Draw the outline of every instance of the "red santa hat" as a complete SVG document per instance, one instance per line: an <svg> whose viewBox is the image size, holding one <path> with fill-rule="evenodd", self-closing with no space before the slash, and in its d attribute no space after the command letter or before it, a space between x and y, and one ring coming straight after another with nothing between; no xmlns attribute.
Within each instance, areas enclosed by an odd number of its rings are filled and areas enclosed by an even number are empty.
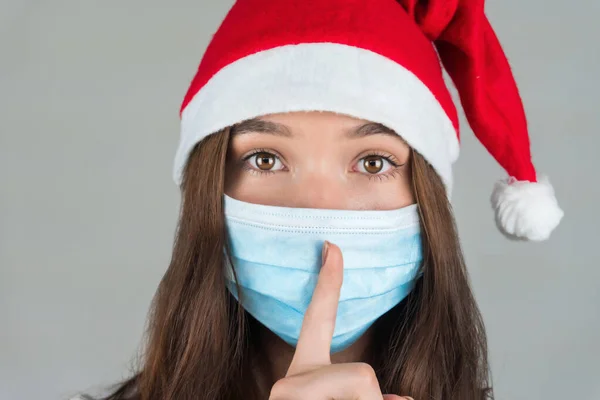
<svg viewBox="0 0 600 400"><path fill-rule="evenodd" d="M247 119L272 113L319 110L336 112L383 124L394 130L432 165L444 182L449 194L452 187L452 166L459 154L459 126L457 112L443 78L442 66L446 69L457 88L465 114L475 135L508 174L508 178L496 184L491 198L498 224L504 233L510 236L532 240L545 240L563 217L548 179L538 176L532 163L525 113L510 67L499 42L484 13L484 0L237 0L212 38L181 106L181 135L174 166L174 179L179 184L190 150L207 135Z"/></svg>

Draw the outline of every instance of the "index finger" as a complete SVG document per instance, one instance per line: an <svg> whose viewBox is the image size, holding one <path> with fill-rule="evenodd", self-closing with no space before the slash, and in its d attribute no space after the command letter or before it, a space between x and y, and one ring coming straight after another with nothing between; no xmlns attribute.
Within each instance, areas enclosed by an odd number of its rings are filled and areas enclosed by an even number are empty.
<svg viewBox="0 0 600 400"><path fill-rule="evenodd" d="M331 363L330 354L331 343L334 330L341 287L343 279L343 260L341 252L338 246L326 242L324 249L326 253L326 259L321 269L315 289L310 303L305 314L295 353L289 368L287 375L294 375L321 365L327 365Z"/></svg>

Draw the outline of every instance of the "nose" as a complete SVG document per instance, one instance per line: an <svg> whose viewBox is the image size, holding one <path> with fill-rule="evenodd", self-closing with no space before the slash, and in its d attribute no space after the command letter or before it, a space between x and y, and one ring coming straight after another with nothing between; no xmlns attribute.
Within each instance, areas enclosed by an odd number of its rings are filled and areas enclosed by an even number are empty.
<svg viewBox="0 0 600 400"><path fill-rule="evenodd" d="M305 174L296 180L289 198L289 203L293 204L292 207L303 208L336 209L349 209L348 196L345 192L344 178L339 176L335 176L335 174L313 171Z"/></svg>

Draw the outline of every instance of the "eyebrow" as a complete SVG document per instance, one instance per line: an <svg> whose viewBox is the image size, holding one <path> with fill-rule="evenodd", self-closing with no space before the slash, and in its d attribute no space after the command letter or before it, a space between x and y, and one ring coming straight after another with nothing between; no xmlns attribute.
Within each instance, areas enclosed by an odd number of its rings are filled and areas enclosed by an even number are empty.
<svg viewBox="0 0 600 400"><path fill-rule="evenodd" d="M270 121L262 120L257 118L253 118L241 122L233 126L231 132L232 135L237 135L251 133L262 133L291 138L293 135L289 127L283 124ZM370 122L350 129L346 131L346 136L352 138L360 138L379 134L390 135L398 137L398 134L393 130L380 123Z"/></svg>
<svg viewBox="0 0 600 400"><path fill-rule="evenodd" d="M241 122L233 126L231 132L232 135L237 135L249 133L262 133L285 137L289 137L293 136L289 128L285 125L269 121L253 118Z"/></svg>
<svg viewBox="0 0 600 400"><path fill-rule="evenodd" d="M355 128L348 130L347 135L349 137L354 137L356 138L379 134L390 135L395 136L399 136L395 131L380 123L370 122L362 125L357 128Z"/></svg>

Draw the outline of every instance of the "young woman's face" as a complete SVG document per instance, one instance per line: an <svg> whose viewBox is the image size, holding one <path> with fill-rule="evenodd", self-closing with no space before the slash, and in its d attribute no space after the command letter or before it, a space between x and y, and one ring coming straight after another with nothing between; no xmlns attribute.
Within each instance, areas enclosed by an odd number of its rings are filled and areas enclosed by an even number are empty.
<svg viewBox="0 0 600 400"><path fill-rule="evenodd" d="M414 197L411 189L409 164L410 150L407 144L396 134L384 126L348 116L327 112L295 112L268 115L238 124L233 127L227 165L226 194L239 200L257 204L292 207L331 209L366 210L384 210L400 208L414 203Z"/></svg>

